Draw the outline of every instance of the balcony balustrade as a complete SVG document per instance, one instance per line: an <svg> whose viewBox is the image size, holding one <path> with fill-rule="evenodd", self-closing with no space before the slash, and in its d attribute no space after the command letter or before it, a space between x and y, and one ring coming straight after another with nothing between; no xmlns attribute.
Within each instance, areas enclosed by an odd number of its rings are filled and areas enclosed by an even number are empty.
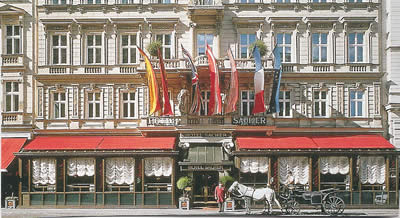
<svg viewBox="0 0 400 218"><path fill-rule="evenodd" d="M4 112L2 115L2 124L5 125L22 125L23 123L23 113L21 112Z"/></svg>
<svg viewBox="0 0 400 218"><path fill-rule="evenodd" d="M2 66L5 67L20 67L24 66L24 55L22 54L3 54L2 56L1 54L2 60Z"/></svg>

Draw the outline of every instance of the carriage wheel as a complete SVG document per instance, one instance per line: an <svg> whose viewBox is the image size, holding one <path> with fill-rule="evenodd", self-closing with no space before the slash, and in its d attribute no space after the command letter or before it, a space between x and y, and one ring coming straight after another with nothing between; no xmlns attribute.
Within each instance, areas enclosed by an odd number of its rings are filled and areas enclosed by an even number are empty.
<svg viewBox="0 0 400 218"><path fill-rule="evenodd" d="M328 213L326 214L333 215L342 214L344 210L345 206L345 204L343 200L339 197L332 195L334 196L328 196L324 201L322 207L323 205L323 212Z"/></svg>
<svg viewBox="0 0 400 218"><path fill-rule="evenodd" d="M286 208L286 213L292 215L301 213L300 212L300 206L298 202L294 200L289 200L286 205L285 210Z"/></svg>

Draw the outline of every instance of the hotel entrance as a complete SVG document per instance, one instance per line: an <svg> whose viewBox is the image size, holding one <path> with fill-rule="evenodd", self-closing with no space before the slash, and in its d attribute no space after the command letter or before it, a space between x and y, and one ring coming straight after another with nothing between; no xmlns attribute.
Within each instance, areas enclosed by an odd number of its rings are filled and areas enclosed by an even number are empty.
<svg viewBox="0 0 400 218"><path fill-rule="evenodd" d="M218 184L219 175L218 171L196 171L198 172L193 172L193 195L194 205L199 206L206 206L208 207L217 206L217 203L214 197L214 192L215 188Z"/></svg>

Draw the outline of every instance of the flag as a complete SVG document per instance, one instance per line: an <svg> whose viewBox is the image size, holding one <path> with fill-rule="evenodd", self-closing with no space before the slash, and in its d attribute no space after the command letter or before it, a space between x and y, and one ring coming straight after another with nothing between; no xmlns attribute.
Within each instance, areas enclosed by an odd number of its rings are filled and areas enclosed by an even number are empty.
<svg viewBox="0 0 400 218"><path fill-rule="evenodd" d="M207 43L207 48L206 52L208 60L209 65L210 81L210 97L208 111L208 115L221 114L222 112L222 103L219 84L219 75L217 63L215 58L208 44Z"/></svg>
<svg viewBox="0 0 400 218"><path fill-rule="evenodd" d="M268 113L280 113L279 98L280 84L282 72L281 65L281 59L282 57L280 51L276 45L273 51L275 61L274 62L274 74L272 91Z"/></svg>
<svg viewBox="0 0 400 218"><path fill-rule="evenodd" d="M158 54L160 67L160 73L162 82L163 98L164 103L163 108L162 115L173 115L169 98L168 90L168 86L167 82L166 73L162 56L162 55L159 48L158 50Z"/></svg>
<svg viewBox="0 0 400 218"><path fill-rule="evenodd" d="M238 72L237 70L235 61L233 57L231 49L229 48L227 51L228 56L230 61L231 69L230 87L229 91L228 98L225 110L225 113L230 113L236 111L236 104L238 100L239 91L238 84Z"/></svg>
<svg viewBox="0 0 400 218"><path fill-rule="evenodd" d="M254 105L252 113L253 114L265 112L264 95L264 69L261 62L261 56L259 50L257 46L255 46L253 50L253 55L255 59L256 70L255 71L254 80L255 96Z"/></svg>
<svg viewBox="0 0 400 218"><path fill-rule="evenodd" d="M138 49L141 54L144 58L146 67L147 74L146 74L148 82L149 93L150 99L149 104L150 102L150 111L149 113L150 115L157 111L158 111L162 108L161 107L159 99L159 91L154 70L150 62L148 57L144 52L143 50L138 47Z"/></svg>
<svg viewBox="0 0 400 218"><path fill-rule="evenodd" d="M181 45L183 56L189 63L190 67L192 71L192 92L191 96L192 104L190 110L190 114L198 114L199 116L201 105L201 96L199 84L199 80L198 76L197 69L194 64L193 60L191 56L184 48L182 44Z"/></svg>

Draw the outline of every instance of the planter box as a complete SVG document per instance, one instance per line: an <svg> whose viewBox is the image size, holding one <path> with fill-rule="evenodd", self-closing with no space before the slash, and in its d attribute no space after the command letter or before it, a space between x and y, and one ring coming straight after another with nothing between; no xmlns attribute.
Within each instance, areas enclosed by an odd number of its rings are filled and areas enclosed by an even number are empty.
<svg viewBox="0 0 400 218"><path fill-rule="evenodd" d="M16 204L18 197L7 197L5 198L5 202L6 208L16 209L14 208L16 208Z"/></svg>
<svg viewBox="0 0 400 218"><path fill-rule="evenodd" d="M189 198L185 198L181 197L179 200L179 209L184 210L186 209L187 210L191 209L190 208L190 202Z"/></svg>
<svg viewBox="0 0 400 218"><path fill-rule="evenodd" d="M232 198L232 200L226 200L224 203L224 211L234 211L235 209L235 202Z"/></svg>

